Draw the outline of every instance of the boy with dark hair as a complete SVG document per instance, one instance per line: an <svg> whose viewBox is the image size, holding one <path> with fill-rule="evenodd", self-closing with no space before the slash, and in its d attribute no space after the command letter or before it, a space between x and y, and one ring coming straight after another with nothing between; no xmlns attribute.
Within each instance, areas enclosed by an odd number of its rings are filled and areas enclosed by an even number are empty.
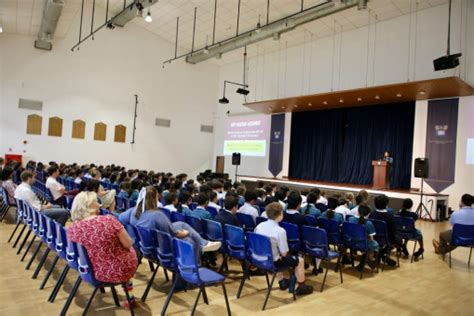
<svg viewBox="0 0 474 316"><path fill-rule="evenodd" d="M245 204L237 211L240 213L251 215L254 221L254 224L256 221L256 217L259 216L259 212L255 206L257 198L257 196L256 192L252 190L249 190L244 193Z"/></svg>
<svg viewBox="0 0 474 316"><path fill-rule="evenodd" d="M227 195L224 201L224 209L223 209L218 213L214 219L214 221L221 223L223 229L226 224L235 226L239 226L240 224L236 215L237 209L237 198L231 195Z"/></svg>
<svg viewBox="0 0 474 316"><path fill-rule="evenodd" d="M410 217L411 218L415 221L418 219L418 215L414 212L410 211L413 206L413 201L409 198L403 200L403 202L402 209L398 212L398 216L406 217ZM413 254L415 259L416 259L423 254L424 250L423 237L421 231L418 229L416 229L416 237L419 243L419 249ZM407 241L405 241L402 246L402 251L406 257L409 255L407 247Z"/></svg>
<svg viewBox="0 0 474 316"><path fill-rule="evenodd" d="M201 219L205 219L212 220L212 217L209 211L207 211L207 207L209 202L209 196L205 193L200 192L202 193L199 193L196 199L197 204L199 205L192 211L191 216L193 216Z"/></svg>
<svg viewBox="0 0 474 316"><path fill-rule="evenodd" d="M288 195L288 196L287 200L288 204L287 210L285 210L283 220L285 222L296 224L300 230L303 225L306 225L306 221L304 216L299 213L299 209L301 205L302 199L300 193L297 191L291 191Z"/></svg>

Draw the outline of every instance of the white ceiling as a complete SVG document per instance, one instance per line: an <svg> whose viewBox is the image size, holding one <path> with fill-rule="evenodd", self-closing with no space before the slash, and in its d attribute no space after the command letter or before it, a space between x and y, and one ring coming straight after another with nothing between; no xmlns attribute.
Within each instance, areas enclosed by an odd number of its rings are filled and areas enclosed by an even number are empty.
<svg viewBox="0 0 474 316"><path fill-rule="evenodd" d="M335 32L346 31L362 27L370 23L394 18L412 12L447 3L449 0L370 0L368 4L368 10L358 11L356 7L317 20L306 24L282 36L280 41L275 41L271 39L253 45L258 45L258 52L270 52L285 47L290 47L323 37L330 36ZM154 22L148 23L138 17L131 22L174 44L176 33L176 17L180 16L178 47L178 55L191 51L194 7L197 7L197 14L195 48L201 48L208 44L212 44L214 0L161 0L150 9ZM45 0L0 0L0 22L3 27L3 32L30 35L37 35L41 23L43 7ZM238 0L218 0L215 42L220 41L236 35L237 9ZM255 28L260 16L261 25L266 24L266 0L241 0L241 16L239 30L243 32ZM80 14L81 0L65 0L66 3L57 27L56 37L65 37L77 15ZM270 0L270 22L296 12L300 10L301 0ZM243 50L237 50L232 52L225 54L221 60L214 60L215 63L222 64L233 62L241 58ZM123 5L123 0L109 0L111 12L118 12ZM326 1L320 0L304 0L304 9ZM85 12L90 16L92 0L86 0ZM249 49L249 56L257 55L257 49ZM98 5L105 6L105 0L95 0ZM96 17L96 23L102 22L103 17Z"/></svg>

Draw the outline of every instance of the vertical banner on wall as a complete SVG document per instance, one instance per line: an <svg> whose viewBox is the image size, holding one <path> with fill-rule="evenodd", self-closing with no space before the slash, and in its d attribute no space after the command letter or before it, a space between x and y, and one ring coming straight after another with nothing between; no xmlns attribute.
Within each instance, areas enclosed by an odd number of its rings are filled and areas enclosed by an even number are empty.
<svg viewBox="0 0 474 316"><path fill-rule="evenodd" d="M275 178L282 170L283 162L284 140L285 114L280 114L272 115L271 122L270 141L269 160L269 164L268 168L271 173Z"/></svg>
<svg viewBox="0 0 474 316"><path fill-rule="evenodd" d="M458 99L447 99L441 100L429 101L428 106L427 132L426 141L426 156L429 160L429 177L425 181L438 193L445 189L454 183L455 172L456 152L457 125L458 117Z"/></svg>

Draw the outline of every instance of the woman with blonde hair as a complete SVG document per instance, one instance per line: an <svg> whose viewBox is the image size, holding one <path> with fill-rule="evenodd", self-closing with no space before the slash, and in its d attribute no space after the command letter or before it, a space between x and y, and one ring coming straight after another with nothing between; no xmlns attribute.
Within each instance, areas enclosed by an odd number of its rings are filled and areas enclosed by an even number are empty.
<svg viewBox="0 0 474 316"><path fill-rule="evenodd" d="M94 192L81 192L74 199L71 211L71 217L74 223L67 231L68 237L71 241L79 243L86 249L94 271L94 275L97 280L108 283L121 283L128 286L132 302L135 302L131 288L131 282L129 282L136 272L138 264L137 254L132 246L132 240L120 222L113 215L99 216L99 205L97 201L97 194Z"/></svg>

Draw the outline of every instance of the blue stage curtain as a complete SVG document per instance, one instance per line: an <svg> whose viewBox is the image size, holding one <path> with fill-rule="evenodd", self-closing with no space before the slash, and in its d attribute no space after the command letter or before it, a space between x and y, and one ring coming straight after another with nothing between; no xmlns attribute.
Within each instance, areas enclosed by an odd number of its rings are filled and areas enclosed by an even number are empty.
<svg viewBox="0 0 474 316"><path fill-rule="evenodd" d="M296 112L292 114L289 176L292 178L342 183L361 184L372 184L373 171L371 162L381 158L386 150L391 152L394 162L391 169L390 182L392 188L410 188L412 152L415 108L415 102L406 103L360 107L302 112Z"/></svg>

